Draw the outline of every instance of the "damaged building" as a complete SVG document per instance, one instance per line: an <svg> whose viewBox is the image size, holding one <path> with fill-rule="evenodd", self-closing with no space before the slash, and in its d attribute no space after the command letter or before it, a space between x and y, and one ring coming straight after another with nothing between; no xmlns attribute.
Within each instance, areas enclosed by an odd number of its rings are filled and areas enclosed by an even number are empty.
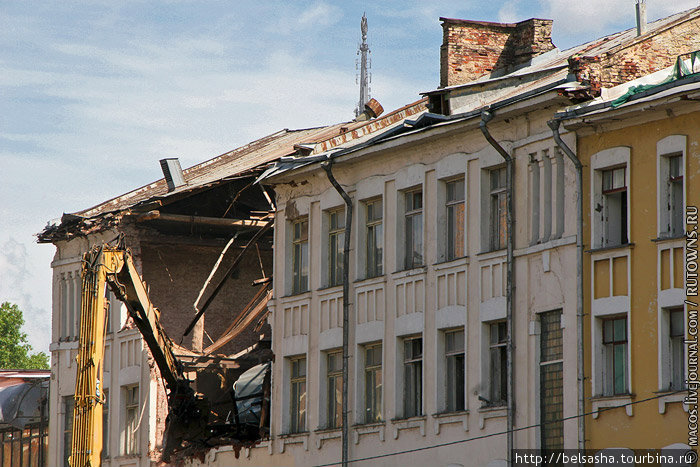
<svg viewBox="0 0 700 467"><path fill-rule="evenodd" d="M632 401L633 394L597 393L590 386L591 372L600 371L604 352L591 339L590 305L591 257L613 261L614 254L586 251L599 247L582 227L584 197L590 197L575 153L583 136L587 153L596 148L586 124L587 112L566 114L565 108L618 96L620 85L661 72L700 47L700 9L696 8L646 24L641 14L638 26L561 52L551 41L552 20L532 19L513 24L441 18L440 85L418 101L384 115L375 101L366 108L368 119L305 130L283 130L181 172L174 160L162 160L165 178L79 213L66 215L40 233L40 241L55 244L49 465L68 465L76 365L82 255L94 245L117 239L129 248L179 360L198 391L229 384L252 365L272 359L268 426L256 442L237 443L230 439L180 453L186 465L336 465L346 458L385 465L507 465L510 448L547 450L588 447L587 440L596 439L596 448L606 448L583 414L592 408L610 408L609 400ZM104 466L157 465L161 460L167 401L159 371L125 307L111 295L104 361ZM664 399L664 423L680 423L677 396ZM618 318L630 309L607 310L599 318ZM681 443L676 432L669 432L664 446ZM647 395L656 391L640 384L633 389ZM249 243L248 252L233 269L232 264ZM608 374L592 378L601 389ZM275 229L258 234L272 220Z"/></svg>
<svg viewBox="0 0 700 467"><path fill-rule="evenodd" d="M265 317L272 267L272 229L260 234L274 210L273 193L255 182L268 164L288 155L311 152L317 147L325 149L377 131L425 110L425 99L377 118L382 109L376 101L371 101L362 117L368 119L303 130L282 130L183 171L175 158L160 161L165 178L80 212L69 214L50 224L39 235L39 241L57 246L53 262L52 367L49 465L66 465L70 455L81 307L81 270L84 254L97 245L121 243L128 251L148 290L148 297L160 312L160 324L172 341L175 356L181 361L196 390L230 400L227 389L249 366L272 359L270 327ZM144 466L160 462L168 402L161 373L125 305L109 291L102 386L104 391L102 466ZM212 441L207 439L200 447L182 455L200 455ZM226 418L227 411L217 415Z"/></svg>

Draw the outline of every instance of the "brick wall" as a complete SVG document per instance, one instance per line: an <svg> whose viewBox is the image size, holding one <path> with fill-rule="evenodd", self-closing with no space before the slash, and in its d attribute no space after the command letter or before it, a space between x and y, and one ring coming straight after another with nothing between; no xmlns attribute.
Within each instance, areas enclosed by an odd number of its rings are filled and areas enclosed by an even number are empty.
<svg viewBox="0 0 700 467"><path fill-rule="evenodd" d="M495 23L441 18L443 30L443 42L440 53L440 87L463 84L474 80L493 71L524 63L536 56L554 48L551 39L552 20L538 19L531 19L517 23Z"/></svg>
<svg viewBox="0 0 700 467"><path fill-rule="evenodd" d="M653 31L639 37L630 43L613 49L608 52L594 56L583 54L572 57L569 61L570 70L575 73L579 81L590 84L594 95L599 95L601 87L612 87L641 77L673 65L677 56L700 49L700 18L696 17L659 32Z"/></svg>

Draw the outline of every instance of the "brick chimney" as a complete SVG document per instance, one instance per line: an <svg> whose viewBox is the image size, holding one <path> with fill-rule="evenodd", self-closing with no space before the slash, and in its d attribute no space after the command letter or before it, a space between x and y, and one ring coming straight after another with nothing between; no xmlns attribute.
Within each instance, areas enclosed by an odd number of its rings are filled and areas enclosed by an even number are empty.
<svg viewBox="0 0 700 467"><path fill-rule="evenodd" d="M443 42L440 53L440 87L464 84L497 70L526 63L536 56L554 49L551 38L552 20L532 18L518 23L498 23L453 19L441 17L443 32Z"/></svg>

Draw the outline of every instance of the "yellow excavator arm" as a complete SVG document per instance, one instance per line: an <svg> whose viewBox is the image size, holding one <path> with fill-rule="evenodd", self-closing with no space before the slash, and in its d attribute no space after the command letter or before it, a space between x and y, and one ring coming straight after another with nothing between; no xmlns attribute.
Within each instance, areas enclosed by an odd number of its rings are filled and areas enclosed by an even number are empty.
<svg viewBox="0 0 700 467"><path fill-rule="evenodd" d="M187 411L190 418L195 420L202 415L194 401L194 394L172 349L172 343L159 323L160 313L149 300L146 287L136 270L129 251L125 248L102 245L93 248L84 254L82 269L82 293L75 401L70 462L71 467L95 467L101 465L102 439L102 419L104 398L102 385L107 304L105 298L106 284L125 305L146 342L168 388L170 403L176 397L179 402L179 412Z"/></svg>

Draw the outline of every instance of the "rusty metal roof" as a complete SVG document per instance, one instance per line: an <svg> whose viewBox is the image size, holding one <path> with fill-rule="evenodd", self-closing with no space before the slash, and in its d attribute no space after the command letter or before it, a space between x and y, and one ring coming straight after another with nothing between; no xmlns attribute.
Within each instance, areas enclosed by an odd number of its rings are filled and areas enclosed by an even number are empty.
<svg viewBox="0 0 700 467"><path fill-rule="evenodd" d="M406 118L425 112L427 99L424 98L372 120L366 121L350 121L322 127L294 130L284 129L259 139L184 170L185 185L169 192L164 178L143 186L84 210L69 214L64 214L60 223L47 226L38 236L40 242L52 241L52 234L76 219L87 219L124 212L143 204L149 204L155 201L183 197L214 185L222 181L243 176L255 176L269 164L285 156L294 154L305 149L314 152L321 152L384 129Z"/></svg>

